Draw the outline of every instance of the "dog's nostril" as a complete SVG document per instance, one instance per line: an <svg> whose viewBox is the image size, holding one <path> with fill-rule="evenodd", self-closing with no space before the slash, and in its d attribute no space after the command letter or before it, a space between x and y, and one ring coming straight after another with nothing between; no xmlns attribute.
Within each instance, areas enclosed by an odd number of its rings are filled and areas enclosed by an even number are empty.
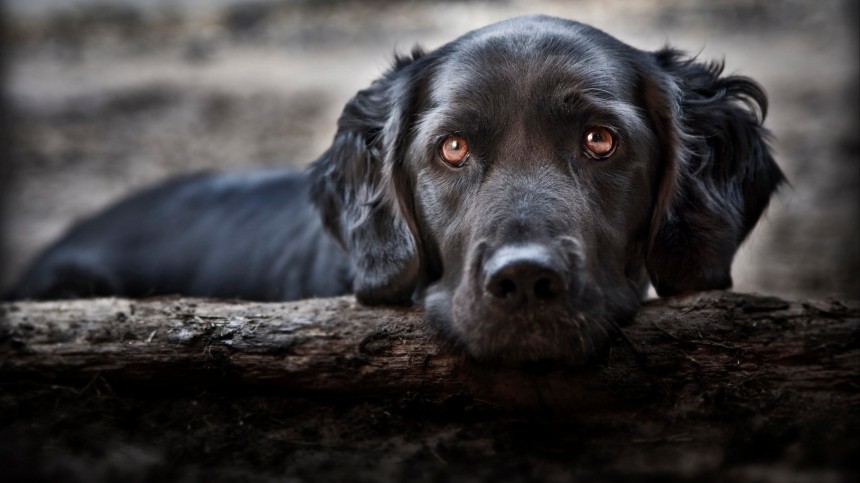
<svg viewBox="0 0 860 483"><path fill-rule="evenodd" d="M496 297L501 298L507 298L515 296L517 291L517 286L515 282L509 279L503 279L497 284L493 293Z"/></svg>
<svg viewBox="0 0 860 483"><path fill-rule="evenodd" d="M489 280L486 286L486 290L494 297L500 299L515 299L518 295L518 285L513 279L500 277Z"/></svg>
<svg viewBox="0 0 860 483"><path fill-rule="evenodd" d="M557 281L552 280L546 277L544 277L537 280L534 285L534 294L539 299L550 299L555 297L560 294L560 292Z"/></svg>

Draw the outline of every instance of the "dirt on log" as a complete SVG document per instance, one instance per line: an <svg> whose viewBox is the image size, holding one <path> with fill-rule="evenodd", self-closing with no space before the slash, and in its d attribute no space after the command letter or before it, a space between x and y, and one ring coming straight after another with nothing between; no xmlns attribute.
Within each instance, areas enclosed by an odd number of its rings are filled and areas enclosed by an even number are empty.
<svg viewBox="0 0 860 483"><path fill-rule="evenodd" d="M534 366L506 367L471 361L454 351L425 327L421 311L363 307L349 297L271 304L166 298L138 301L111 299L7 304L0 306L0 463L12 477L86 481L126 479L222 480L299 478L354 481L455 479L459 481L605 479L683 479L767 481L799 480L838 481L855 477L860 443L860 308L837 302L790 302L775 298L725 292L709 292L648 302L604 355L585 367Z"/></svg>

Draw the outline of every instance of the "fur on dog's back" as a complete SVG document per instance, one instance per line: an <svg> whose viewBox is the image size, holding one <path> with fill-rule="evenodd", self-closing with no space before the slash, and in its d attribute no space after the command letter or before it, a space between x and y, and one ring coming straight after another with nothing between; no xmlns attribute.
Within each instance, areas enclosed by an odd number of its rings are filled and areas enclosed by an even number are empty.
<svg viewBox="0 0 860 483"><path fill-rule="evenodd" d="M241 173L202 173L171 180L132 196L75 226L60 240L40 256L6 297L10 299L40 299L108 295L135 297L178 293L193 296L263 300L283 300L343 294L351 290L352 275L347 257L334 240L324 234L318 213L307 199L307 173L290 170L261 170Z"/></svg>

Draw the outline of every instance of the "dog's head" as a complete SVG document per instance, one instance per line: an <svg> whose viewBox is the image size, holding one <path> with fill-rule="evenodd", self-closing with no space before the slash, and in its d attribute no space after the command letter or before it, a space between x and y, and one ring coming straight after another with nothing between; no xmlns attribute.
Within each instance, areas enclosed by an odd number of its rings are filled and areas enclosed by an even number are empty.
<svg viewBox="0 0 860 483"><path fill-rule="evenodd" d="M333 145L312 167L313 196L327 226L349 253L356 272L354 288L359 301L371 304L400 304L423 299L429 319L476 357L512 360L555 358L581 360L601 345L616 324L634 316L649 278L660 295L731 286L730 266L735 253L784 177L772 159L761 124L766 108L766 96L758 85L744 77L721 77L721 64L701 64L668 48L654 53L637 50L594 28L571 21L527 16L476 30L432 52L398 59L392 69L346 104Z"/></svg>

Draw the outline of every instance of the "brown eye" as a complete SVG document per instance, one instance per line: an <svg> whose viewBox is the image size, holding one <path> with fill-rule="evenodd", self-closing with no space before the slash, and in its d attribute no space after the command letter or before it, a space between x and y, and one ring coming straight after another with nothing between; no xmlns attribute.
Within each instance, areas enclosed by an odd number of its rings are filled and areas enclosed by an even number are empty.
<svg viewBox="0 0 860 483"><path fill-rule="evenodd" d="M453 166L458 167L462 165L469 153L467 141L463 137L456 135L449 135L444 140L440 149L440 155L445 162Z"/></svg>
<svg viewBox="0 0 860 483"><path fill-rule="evenodd" d="M584 147L586 148L588 154L598 159L604 159L609 157L614 153L616 146L616 142L614 134L607 127L593 127L586 130L583 140Z"/></svg>

